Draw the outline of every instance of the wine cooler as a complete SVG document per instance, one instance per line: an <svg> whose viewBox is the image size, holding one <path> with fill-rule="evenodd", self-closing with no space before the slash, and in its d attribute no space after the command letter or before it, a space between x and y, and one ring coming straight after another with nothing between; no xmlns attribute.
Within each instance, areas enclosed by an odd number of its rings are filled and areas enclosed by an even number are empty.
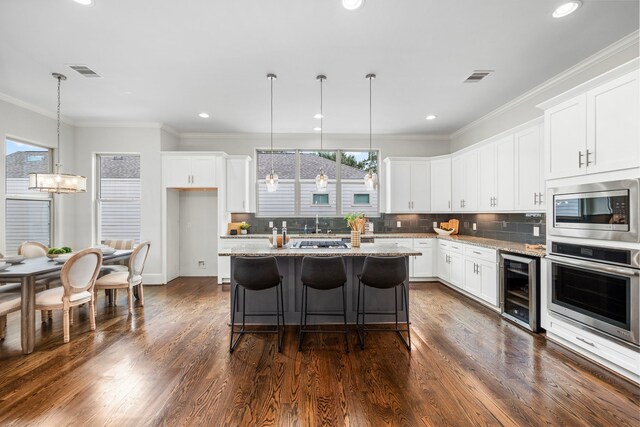
<svg viewBox="0 0 640 427"><path fill-rule="evenodd" d="M513 255L505 253L500 253L500 288L501 292L500 299L502 316L522 327L534 332L539 332L539 315L540 311L539 292L540 287L539 274L539 259Z"/></svg>

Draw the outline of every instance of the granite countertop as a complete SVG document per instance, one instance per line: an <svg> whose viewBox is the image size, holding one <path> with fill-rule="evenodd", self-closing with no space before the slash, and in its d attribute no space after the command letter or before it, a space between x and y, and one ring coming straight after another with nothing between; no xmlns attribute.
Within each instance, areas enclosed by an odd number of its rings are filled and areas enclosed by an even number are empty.
<svg viewBox="0 0 640 427"><path fill-rule="evenodd" d="M236 246L226 249L222 249L219 253L220 256L277 256L290 257L313 256L338 256L351 257L374 256L419 256L423 253L412 249L400 246L376 243L362 243L360 248L336 249L306 249L282 248L280 249L272 248L266 245L250 244Z"/></svg>
<svg viewBox="0 0 640 427"><path fill-rule="evenodd" d="M493 239L484 238L466 235L446 236L438 235L434 233L376 233L368 235L364 235L361 237L373 237L377 239L394 238L434 238L458 241L472 245L535 257L543 257L547 254L545 249L533 249L527 248L525 244ZM317 235L313 234L290 234L291 239L324 239L350 237L350 234L321 234ZM221 236L222 239L267 239L272 236L269 234L247 234L249 235Z"/></svg>

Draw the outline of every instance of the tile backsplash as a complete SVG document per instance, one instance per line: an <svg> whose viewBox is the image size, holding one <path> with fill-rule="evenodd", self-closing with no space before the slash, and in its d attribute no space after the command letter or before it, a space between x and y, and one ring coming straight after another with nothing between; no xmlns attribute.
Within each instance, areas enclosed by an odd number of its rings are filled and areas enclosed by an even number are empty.
<svg viewBox="0 0 640 427"><path fill-rule="evenodd" d="M509 241L520 243L544 243L546 238L545 214L539 213L447 213L445 214L382 214L377 218L368 218L374 225L374 233L433 232L433 222L445 222L452 218L458 219L460 223L459 234ZM270 234L269 222L273 221L274 225L280 229L282 221L286 221L289 233L304 233L306 224L309 234L315 229L315 217L302 218L264 217L257 217L253 214L232 214L232 222L239 222L246 221L252 225L249 233L258 234ZM329 230L334 233L348 233L349 231L343 218L337 217L319 217L320 230L324 233ZM539 236L534 236L534 227L539 227ZM472 230L475 222L477 230ZM396 225L399 220L402 226Z"/></svg>

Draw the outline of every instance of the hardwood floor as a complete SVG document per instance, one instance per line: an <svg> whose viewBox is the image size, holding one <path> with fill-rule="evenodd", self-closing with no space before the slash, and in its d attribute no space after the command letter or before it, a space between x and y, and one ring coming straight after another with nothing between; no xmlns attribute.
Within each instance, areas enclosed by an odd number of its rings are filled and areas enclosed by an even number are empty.
<svg viewBox="0 0 640 427"><path fill-rule="evenodd" d="M409 354L395 334L369 334L365 351L355 346L355 332L350 337L351 353L344 354L342 336L308 334L303 352L297 352L297 334L293 326L288 329L282 354L277 353L275 335L246 335L232 356L228 352L228 314L229 286L216 286L213 279L178 279L163 287L145 287L145 308L136 307L132 317L127 316L126 295L119 295L117 307L106 307L102 295L98 303L97 332L90 333L86 310L76 310L70 344L63 344L61 317L54 314L53 322L38 328L35 353L23 357L20 348L18 312L9 317L7 339L0 344L0 425L231 425L369 426L398 425L414 426L469 425L639 425L640 388L538 336L534 336L501 319L498 315L436 283L411 285L412 335L413 351Z"/></svg>

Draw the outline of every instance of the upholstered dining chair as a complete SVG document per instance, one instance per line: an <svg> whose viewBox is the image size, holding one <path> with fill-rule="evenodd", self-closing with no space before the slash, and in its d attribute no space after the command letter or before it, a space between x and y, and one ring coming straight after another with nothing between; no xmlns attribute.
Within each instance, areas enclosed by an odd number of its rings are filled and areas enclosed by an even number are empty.
<svg viewBox="0 0 640 427"><path fill-rule="evenodd" d="M70 316L70 309L88 302L90 313L90 320L91 330L95 330L95 307L93 303L94 293L94 287L102 261L102 254L100 250L91 248L80 251L67 260L61 270L60 277L62 286L36 293L35 310L63 310L63 320L64 342L69 342Z"/></svg>
<svg viewBox="0 0 640 427"><path fill-rule="evenodd" d="M0 295L0 340L4 340L6 335L7 319L7 315L15 311L19 311L21 307L21 297L20 293L10 292L2 292Z"/></svg>
<svg viewBox="0 0 640 427"><path fill-rule="evenodd" d="M128 313L132 315L133 309L133 288L137 286L140 305L144 307L144 302L142 278L142 274L144 267L150 248L150 242L146 241L139 244L134 250L130 257L128 264L128 271L124 272L115 272L102 276L97 280L94 290L95 295L94 300L94 305L97 298L97 292L102 289L107 290L127 289L128 303Z"/></svg>
<svg viewBox="0 0 640 427"><path fill-rule="evenodd" d="M20 292L21 284L19 283L3 283L1 284L0 285L0 293L13 292ZM0 263L2 262L1 258L4 258L4 254L0 253Z"/></svg>
<svg viewBox="0 0 640 427"><path fill-rule="evenodd" d="M29 259L43 257L47 256L48 252L48 247L40 242L30 241L25 241L17 248L17 254ZM44 277L36 282L37 290L48 289L50 288L52 283L57 281L57 275L53 275L52 277ZM52 311L45 312L44 310L41 314L41 320L43 323L52 317Z"/></svg>

